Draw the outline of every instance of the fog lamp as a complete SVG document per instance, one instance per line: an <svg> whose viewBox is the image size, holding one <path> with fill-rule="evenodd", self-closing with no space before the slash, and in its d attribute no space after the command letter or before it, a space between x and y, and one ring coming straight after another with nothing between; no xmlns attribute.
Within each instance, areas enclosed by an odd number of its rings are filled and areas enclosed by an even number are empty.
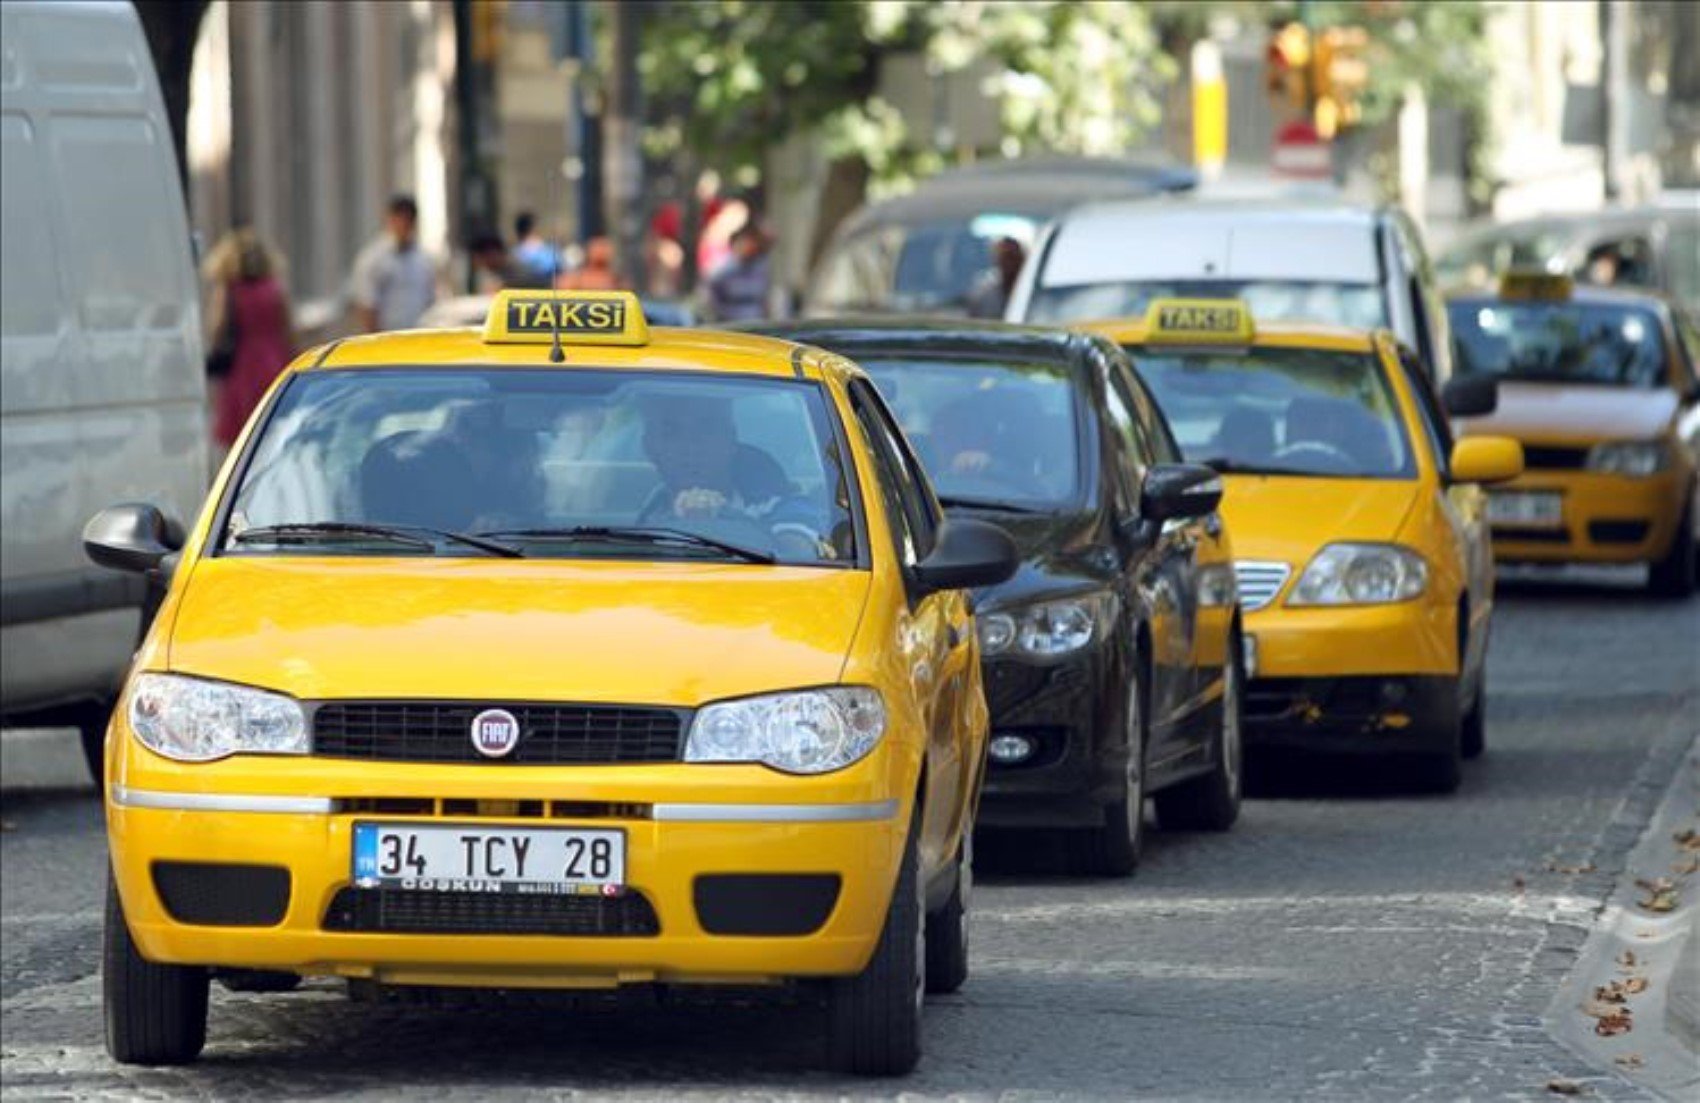
<svg viewBox="0 0 1700 1103"><path fill-rule="evenodd" d="M1036 741L1029 736L1017 734L999 734L993 736L988 745L988 753L992 761L1005 765L1012 765L1027 761L1034 756L1038 749Z"/></svg>

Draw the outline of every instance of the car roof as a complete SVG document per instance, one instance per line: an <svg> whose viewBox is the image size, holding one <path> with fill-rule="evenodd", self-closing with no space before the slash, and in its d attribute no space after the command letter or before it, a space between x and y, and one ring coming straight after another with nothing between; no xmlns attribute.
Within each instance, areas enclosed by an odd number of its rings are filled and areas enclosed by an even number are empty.
<svg viewBox="0 0 1700 1103"><path fill-rule="evenodd" d="M1368 352L1372 350L1378 332L1319 323L1299 322L1257 322L1252 347L1311 348L1350 352ZM1148 330L1145 317L1133 317L1070 323L1080 328L1103 335L1120 344L1145 344ZM1213 346L1201 345L1192 347L1207 349Z"/></svg>
<svg viewBox="0 0 1700 1103"><path fill-rule="evenodd" d="M852 358L865 352L905 350L916 353L996 355L1002 357L1040 357L1054 361L1075 360L1082 347L1082 334L1063 329L1013 324L982 319L890 317L873 316L763 323L748 329L842 353Z"/></svg>
<svg viewBox="0 0 1700 1103"><path fill-rule="evenodd" d="M481 328L426 329L389 332L346 338L311 351L297 361L297 371L437 366L491 368L572 368L704 372L774 377L839 377L856 373L854 366L823 357L801 344L751 333L650 326L646 343L629 346L576 344L569 338L563 342L564 362L551 362L549 343L504 344L488 343Z"/></svg>
<svg viewBox="0 0 1700 1103"><path fill-rule="evenodd" d="M1079 207L1061 219L1038 274L1039 287L1057 287L1136 280L1247 280L1268 279L1369 284L1379 282L1382 267L1374 230L1388 209L1324 196L1289 195L1264 198L1155 197L1141 202L1101 202ZM1305 249L1293 248L1302 237Z"/></svg>

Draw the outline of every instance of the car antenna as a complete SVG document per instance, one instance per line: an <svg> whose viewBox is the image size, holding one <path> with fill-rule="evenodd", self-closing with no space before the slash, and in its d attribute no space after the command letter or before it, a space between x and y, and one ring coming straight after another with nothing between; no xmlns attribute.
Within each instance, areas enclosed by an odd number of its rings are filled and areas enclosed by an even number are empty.
<svg viewBox="0 0 1700 1103"><path fill-rule="evenodd" d="M551 332L552 340L549 358L551 363L558 364L564 362L565 356L561 340L559 304L553 294L560 272L562 249L558 243L551 246L550 280L551 300ZM560 179L563 174L564 164L557 164L549 180L550 206L557 210L557 217L563 217L565 213L561 203Z"/></svg>

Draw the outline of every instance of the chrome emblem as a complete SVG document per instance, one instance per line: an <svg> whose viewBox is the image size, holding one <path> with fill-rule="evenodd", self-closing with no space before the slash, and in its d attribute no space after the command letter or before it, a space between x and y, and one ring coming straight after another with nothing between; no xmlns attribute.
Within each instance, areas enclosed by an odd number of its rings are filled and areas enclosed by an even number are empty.
<svg viewBox="0 0 1700 1103"><path fill-rule="evenodd" d="M504 709L492 708L478 713L472 720L470 734L472 745L480 755L490 758L506 757L517 747L520 736L520 726L513 714Z"/></svg>

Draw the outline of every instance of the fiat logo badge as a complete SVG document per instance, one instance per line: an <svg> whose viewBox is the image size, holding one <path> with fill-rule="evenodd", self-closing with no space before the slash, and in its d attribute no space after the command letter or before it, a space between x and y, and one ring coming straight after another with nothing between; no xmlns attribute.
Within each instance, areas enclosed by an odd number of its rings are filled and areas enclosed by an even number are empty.
<svg viewBox="0 0 1700 1103"><path fill-rule="evenodd" d="M478 713L471 722L470 736L473 747L480 755L490 758L506 757L517 747L520 736L520 726L513 714L505 709L491 708Z"/></svg>

